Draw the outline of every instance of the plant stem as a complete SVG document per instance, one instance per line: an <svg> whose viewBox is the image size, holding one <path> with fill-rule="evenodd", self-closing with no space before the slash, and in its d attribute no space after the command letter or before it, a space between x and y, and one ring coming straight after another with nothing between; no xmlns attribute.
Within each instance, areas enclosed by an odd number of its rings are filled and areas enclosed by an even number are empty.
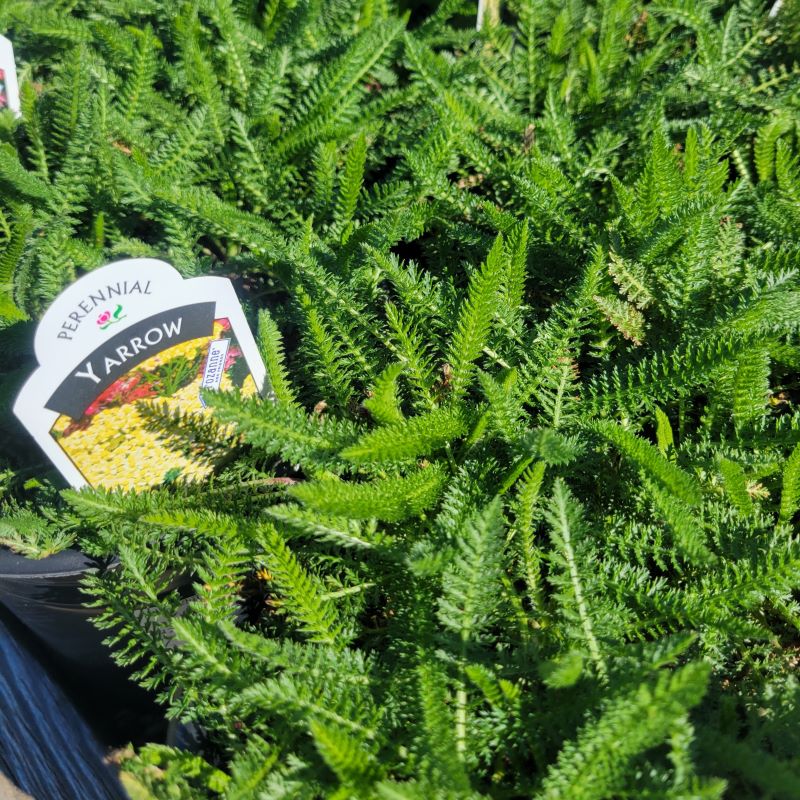
<svg viewBox="0 0 800 800"><path fill-rule="evenodd" d="M482 30L484 22L488 21L489 25L494 26L498 24L500 20L500 0L479 0L476 24L476 30Z"/></svg>
<svg viewBox="0 0 800 800"><path fill-rule="evenodd" d="M460 670L460 680L456 695L455 728L456 748L459 758L463 761L465 757L467 732L466 730L467 716L467 705L466 676L464 666L466 659L466 653L467 643L462 634L459 670Z"/></svg>

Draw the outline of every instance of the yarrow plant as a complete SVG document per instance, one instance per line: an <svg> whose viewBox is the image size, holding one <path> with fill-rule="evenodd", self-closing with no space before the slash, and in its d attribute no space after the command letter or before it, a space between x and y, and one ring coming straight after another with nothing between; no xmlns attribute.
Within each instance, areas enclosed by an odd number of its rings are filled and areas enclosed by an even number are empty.
<svg viewBox="0 0 800 800"><path fill-rule="evenodd" d="M195 725L202 739L194 752L155 743L128 754L122 770L136 798L794 798L800 786L797 665L800 573L800 416L797 411L800 308L799 6L756 2L522 1L494 4L475 31L476 4L451 0L427 6L358 0L253 0L14 2L0 2L0 28L13 38L20 62L22 119L0 116L0 283L6 396L31 367L30 331L42 309L75 276L119 255L160 255L188 274L211 272L235 278L257 332L275 396L265 399L206 393L213 421L147 409L148 423L179 451L202 444L230 456L209 482L168 484L140 494L48 489L43 466L8 453L0 541L33 553L54 534L119 566L90 575L85 586L118 660L159 696L170 716ZM189 591L171 590L175 575L184 575Z"/></svg>

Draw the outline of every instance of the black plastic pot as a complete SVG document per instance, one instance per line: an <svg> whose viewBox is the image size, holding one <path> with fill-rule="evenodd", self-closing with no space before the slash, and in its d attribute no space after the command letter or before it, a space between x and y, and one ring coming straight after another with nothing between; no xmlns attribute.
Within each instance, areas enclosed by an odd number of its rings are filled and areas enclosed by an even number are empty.
<svg viewBox="0 0 800 800"><path fill-rule="evenodd" d="M77 550L66 550L44 559L29 559L2 548L0 552L0 602L53 653L65 661L93 669L102 665L108 657L101 643L103 635L88 622L96 612L81 606L82 596L79 590L79 582L86 571L99 565Z"/></svg>
<svg viewBox="0 0 800 800"><path fill-rule="evenodd" d="M107 633L96 629L90 621L99 611L83 606L87 598L80 590L80 582L86 571L103 565L76 550L66 550L44 559L31 560L0 547L0 602L17 623L18 636L30 637L26 643L39 649L40 657L50 667L50 671L66 688L100 736L109 744L121 744L127 741L160 738L161 728L165 728L163 716L150 695L131 681L127 672L115 664L108 649L102 642Z"/></svg>
<svg viewBox="0 0 800 800"><path fill-rule="evenodd" d="M95 737L62 689L40 662L20 641L18 626L4 624L4 619L0 618L0 770L0 797L7 799L24 796L9 788L15 786L25 792L24 797L37 800L129 800L127 795L105 757L105 748Z"/></svg>

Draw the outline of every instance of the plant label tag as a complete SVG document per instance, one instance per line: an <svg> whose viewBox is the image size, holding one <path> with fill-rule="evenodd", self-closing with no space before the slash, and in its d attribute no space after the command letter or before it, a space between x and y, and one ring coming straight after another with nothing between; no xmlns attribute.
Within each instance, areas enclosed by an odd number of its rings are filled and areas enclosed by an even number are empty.
<svg viewBox="0 0 800 800"><path fill-rule="evenodd" d="M33 342L39 367L22 388L13 410L70 485L141 490L179 477L195 481L208 475L214 465L203 453L201 445L170 448L155 416L198 413L207 414L201 391L239 389L244 396L265 392L266 372L256 344L230 280L218 277L183 278L171 265L153 258L136 258L108 264L85 275L58 296L40 321Z"/></svg>
<svg viewBox="0 0 800 800"><path fill-rule="evenodd" d="M0 35L0 110L8 108L17 118L21 115L17 74L12 45L11 41Z"/></svg>
<svg viewBox="0 0 800 800"><path fill-rule="evenodd" d="M226 362L230 341L223 338L210 343L201 385L201 389L219 390L224 372L224 366ZM205 407L205 403L201 393L200 398L201 404Z"/></svg>

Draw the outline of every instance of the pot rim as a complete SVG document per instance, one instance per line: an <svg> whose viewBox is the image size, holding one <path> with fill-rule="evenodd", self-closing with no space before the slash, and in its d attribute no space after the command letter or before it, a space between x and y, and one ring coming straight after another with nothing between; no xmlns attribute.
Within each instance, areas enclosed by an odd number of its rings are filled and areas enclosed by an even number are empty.
<svg viewBox="0 0 800 800"><path fill-rule="evenodd" d="M0 581L7 580L19 581L61 577L77 576L99 565L96 561L79 550L72 548L66 549L41 559L32 559L0 546Z"/></svg>

